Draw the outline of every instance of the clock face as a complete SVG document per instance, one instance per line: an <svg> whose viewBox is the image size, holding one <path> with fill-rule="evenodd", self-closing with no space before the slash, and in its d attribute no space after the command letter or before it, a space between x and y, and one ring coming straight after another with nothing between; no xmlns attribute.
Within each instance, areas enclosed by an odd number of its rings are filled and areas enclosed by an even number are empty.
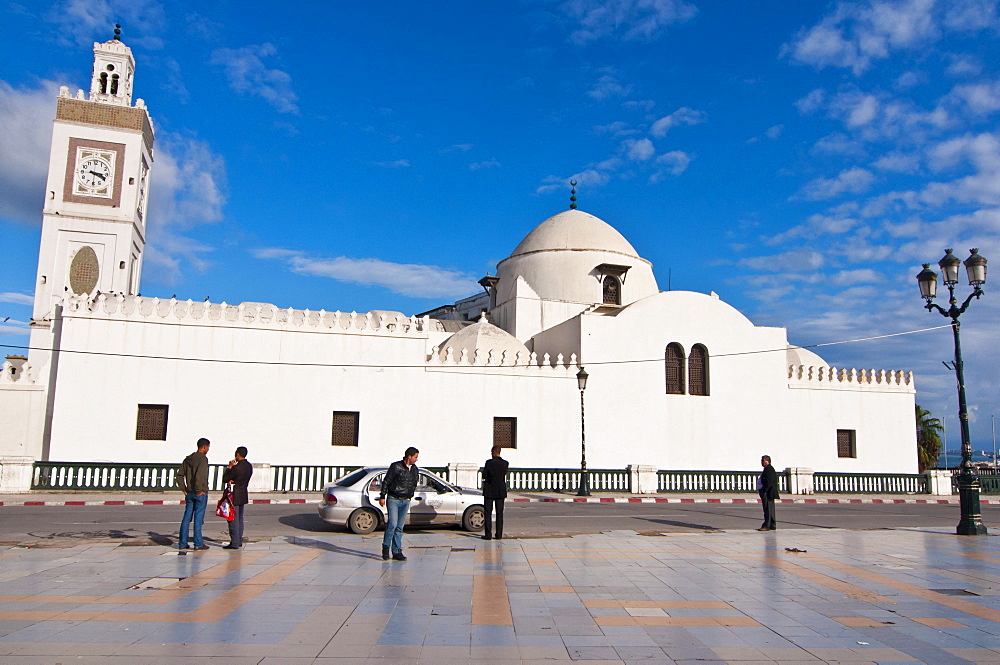
<svg viewBox="0 0 1000 665"><path fill-rule="evenodd" d="M115 185L115 170L117 151L88 147L79 146L76 150L76 156L73 177L72 194L85 197L111 199L114 193Z"/></svg>
<svg viewBox="0 0 1000 665"><path fill-rule="evenodd" d="M90 157L83 160L78 166L76 173L78 182L85 188L94 191L105 189L110 183L112 173L110 164L102 158L96 157Z"/></svg>

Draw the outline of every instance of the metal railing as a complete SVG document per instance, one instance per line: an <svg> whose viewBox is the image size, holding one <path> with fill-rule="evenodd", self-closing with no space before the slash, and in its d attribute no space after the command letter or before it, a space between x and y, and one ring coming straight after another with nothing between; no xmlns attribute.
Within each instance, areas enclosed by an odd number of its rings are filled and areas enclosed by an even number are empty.
<svg viewBox="0 0 1000 665"><path fill-rule="evenodd" d="M335 480L361 467L355 466L321 466L299 465L276 465L271 467L273 476L272 490L285 492L322 491L329 484Z"/></svg>
<svg viewBox="0 0 1000 665"><path fill-rule="evenodd" d="M984 472L977 473L980 485L980 494L985 495L1000 495L1000 476L991 470ZM956 471L952 476L951 481L953 494L959 494L958 478L959 476Z"/></svg>
<svg viewBox="0 0 1000 665"><path fill-rule="evenodd" d="M508 489L512 491L575 491L579 488L580 470L545 468L519 468L509 469L507 477ZM603 469L588 469L590 490L595 492L612 491L629 492L629 473L625 470Z"/></svg>
<svg viewBox="0 0 1000 665"><path fill-rule="evenodd" d="M657 474L657 492L699 493L708 492L733 493L751 493L756 492L756 484L761 471L711 471L689 470L659 470ZM788 477L786 472L777 472L779 494L788 491Z"/></svg>
<svg viewBox="0 0 1000 665"><path fill-rule="evenodd" d="M921 474L863 474L816 472L813 476L814 493L849 493L872 494L925 494L929 493L928 476Z"/></svg>
<svg viewBox="0 0 1000 665"><path fill-rule="evenodd" d="M36 490L79 490L102 491L124 490L145 491L167 491L178 490L176 478L179 464L137 464L82 462L34 462L31 489ZM215 491L222 491L222 477L227 465L209 465L209 489Z"/></svg>

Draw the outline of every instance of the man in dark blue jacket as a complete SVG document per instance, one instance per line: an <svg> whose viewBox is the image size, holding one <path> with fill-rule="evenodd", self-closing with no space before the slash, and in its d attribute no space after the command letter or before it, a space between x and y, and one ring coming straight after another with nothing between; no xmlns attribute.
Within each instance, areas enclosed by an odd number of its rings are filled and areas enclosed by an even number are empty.
<svg viewBox="0 0 1000 665"><path fill-rule="evenodd" d="M419 472L416 462L420 452L414 447L408 447L404 454L404 458L391 464L383 480L378 501L380 505L386 508L386 525L382 548L382 557L384 561L390 559L390 547L393 560L405 561L406 557L402 551L402 540L403 528L419 477Z"/></svg>
<svg viewBox="0 0 1000 665"><path fill-rule="evenodd" d="M487 460L483 469L483 482L482 486L485 505L485 534L481 537L486 540L492 540L492 514L495 508L496 514L496 539L502 539L504 507L504 502L507 495L506 475L509 467L508 462L500 456L502 448L498 445L494 445L491 450L491 459Z"/></svg>
<svg viewBox="0 0 1000 665"><path fill-rule="evenodd" d="M775 511L775 501L778 497L778 481L776 472L772 466L770 456L764 455L761 459L763 470L758 479L758 492L762 502L764 521L758 531L776 530Z"/></svg>

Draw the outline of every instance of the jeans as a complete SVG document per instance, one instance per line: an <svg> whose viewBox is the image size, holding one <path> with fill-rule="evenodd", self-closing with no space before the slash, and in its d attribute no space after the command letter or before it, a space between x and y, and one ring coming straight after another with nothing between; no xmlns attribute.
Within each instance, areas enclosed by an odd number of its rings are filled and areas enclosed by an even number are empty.
<svg viewBox="0 0 1000 665"><path fill-rule="evenodd" d="M386 498L387 523L383 540L383 547L390 547L393 554L400 552L402 549L402 540L403 528L410 505L410 500L403 500L394 498L390 496Z"/></svg>
<svg viewBox="0 0 1000 665"><path fill-rule="evenodd" d="M207 493L199 495L193 492L188 492L185 496L185 511L181 522L178 545L180 549L186 548L188 544L189 526L193 517L194 547L199 547L203 546L202 528L208 500Z"/></svg>
<svg viewBox="0 0 1000 665"><path fill-rule="evenodd" d="M485 498L485 537L492 537L492 514L495 507L496 515L496 538L502 538L504 518L504 498Z"/></svg>
<svg viewBox="0 0 1000 665"><path fill-rule="evenodd" d="M234 505L234 519L228 522L228 526L230 539L230 545L234 547L241 547L243 543L244 523L244 513L245 505Z"/></svg>

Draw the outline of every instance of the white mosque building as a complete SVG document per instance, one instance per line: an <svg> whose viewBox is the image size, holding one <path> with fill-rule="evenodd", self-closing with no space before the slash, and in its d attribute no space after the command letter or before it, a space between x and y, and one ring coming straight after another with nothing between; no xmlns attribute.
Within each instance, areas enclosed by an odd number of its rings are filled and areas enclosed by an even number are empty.
<svg viewBox="0 0 1000 665"><path fill-rule="evenodd" d="M483 278L484 293L419 316L376 310L363 313L297 310L259 302L233 304L139 297L155 132L142 99L132 102L134 63L130 49L116 39L95 45L91 93L59 91L44 204L29 357L7 359L0 377L0 455L9 460L177 462L205 435L223 451L246 444L256 463L318 465L383 464L397 458L408 444L421 448L421 464L481 463L493 444L505 445L512 468L568 468L580 464L581 398L576 376L583 365L589 377L585 392L586 455L590 468L754 469L765 452L777 466L852 473L916 473L914 382L910 372L832 368L813 352L788 345L785 328L757 326L715 294L660 290L651 266L611 224L574 208L541 221L499 265L497 275Z"/></svg>

